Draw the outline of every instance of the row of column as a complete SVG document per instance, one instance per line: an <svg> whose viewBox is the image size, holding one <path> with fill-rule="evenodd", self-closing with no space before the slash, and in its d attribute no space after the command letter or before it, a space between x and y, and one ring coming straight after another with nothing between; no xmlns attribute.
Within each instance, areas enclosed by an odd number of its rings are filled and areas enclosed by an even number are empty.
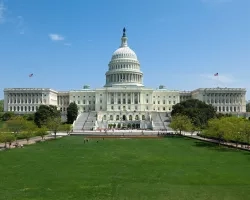
<svg viewBox="0 0 250 200"><path fill-rule="evenodd" d="M242 103L242 99L240 98L235 97L231 98L224 98L223 99L221 98L216 97L214 98L209 97L211 98L205 98L205 102L212 103Z"/></svg>
<svg viewBox="0 0 250 200"><path fill-rule="evenodd" d="M69 103L69 98L67 98L64 96L58 96L57 99L57 105L68 105Z"/></svg>
<svg viewBox="0 0 250 200"><path fill-rule="evenodd" d="M13 103L17 104L28 103L30 104L35 103L42 103L43 95L38 97L34 97L33 95L29 95L29 94L26 96L10 95L8 98L8 103L13 104Z"/></svg>
<svg viewBox="0 0 250 200"><path fill-rule="evenodd" d="M139 74L124 73L120 74L113 74L107 75L107 83L114 82L135 82L142 83L142 76L143 75Z"/></svg>
<svg viewBox="0 0 250 200"><path fill-rule="evenodd" d="M8 109L8 111L17 112L33 112L31 111L36 112L38 110L38 106L9 106Z"/></svg>
<svg viewBox="0 0 250 200"><path fill-rule="evenodd" d="M239 106L217 106L217 112L241 112L241 107Z"/></svg>
<svg viewBox="0 0 250 200"><path fill-rule="evenodd" d="M119 92L120 96L118 96L118 93L109 93L108 92L107 99L108 104L118 104L118 99L120 99L121 103L119 104L123 104L123 99L125 99L125 104L129 104L128 103L130 99L130 104L136 104L140 103L140 93L135 93L131 92L133 93L120 93ZM130 96L127 95L130 94ZM137 94L137 96L134 95ZM113 96L111 95L113 94ZM112 101L113 99L113 103Z"/></svg>

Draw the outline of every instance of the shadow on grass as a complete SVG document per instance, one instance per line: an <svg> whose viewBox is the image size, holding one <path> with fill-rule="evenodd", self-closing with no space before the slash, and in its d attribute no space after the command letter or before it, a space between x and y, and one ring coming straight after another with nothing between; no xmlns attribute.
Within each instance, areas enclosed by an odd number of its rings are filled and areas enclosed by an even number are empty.
<svg viewBox="0 0 250 200"><path fill-rule="evenodd" d="M196 141L194 144L194 146L204 148L206 148L214 150L221 152L231 152L240 151L240 150L233 147L225 146L221 144L220 145L216 143L199 141Z"/></svg>
<svg viewBox="0 0 250 200"><path fill-rule="evenodd" d="M160 137L169 138L178 139L176 138L180 139L178 138L184 138L182 139L186 138L181 135L180 135L167 134Z"/></svg>

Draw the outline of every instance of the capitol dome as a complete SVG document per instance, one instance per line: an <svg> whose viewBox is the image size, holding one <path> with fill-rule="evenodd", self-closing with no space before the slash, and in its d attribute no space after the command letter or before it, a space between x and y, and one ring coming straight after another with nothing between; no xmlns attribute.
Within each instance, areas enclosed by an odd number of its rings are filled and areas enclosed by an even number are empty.
<svg viewBox="0 0 250 200"><path fill-rule="evenodd" d="M137 57L134 51L128 47L122 47L120 48L119 48L114 52L112 56L112 60L120 58L124 58L137 60Z"/></svg>
<svg viewBox="0 0 250 200"><path fill-rule="evenodd" d="M109 63L109 69L106 73L106 83L105 87L120 86L127 86L125 85L132 86L143 86L143 74L140 70L140 64L134 51L128 47L126 34L126 30L124 27L123 31L123 35L121 39L121 45L113 54L110 62Z"/></svg>

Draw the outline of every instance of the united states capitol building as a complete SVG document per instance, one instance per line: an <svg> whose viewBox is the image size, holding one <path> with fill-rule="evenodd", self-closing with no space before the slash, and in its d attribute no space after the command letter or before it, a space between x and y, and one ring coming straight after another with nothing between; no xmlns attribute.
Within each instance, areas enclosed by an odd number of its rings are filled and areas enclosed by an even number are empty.
<svg viewBox="0 0 250 200"><path fill-rule="evenodd" d="M157 89L148 88L143 85L143 73L140 67L140 63L134 51L129 48L125 29L124 27L120 46L113 54L106 73L106 82L103 88L93 89L85 85L82 89L63 92L47 88L8 88L4 89L4 111L12 111L18 114L35 113L40 105L54 105L61 111L63 119L66 120L66 113L69 103L74 102L78 105L79 113L77 119L74 123L74 131L103 128L107 128L112 125L118 127L139 128L148 129L148 128L157 130L166 128L169 121L168 118L173 106L178 103L192 98L201 100L208 104L212 104L217 110L217 112L228 113L242 113L246 112L246 102L245 97L246 93L246 89L242 88L200 88L193 91L185 91L169 90L162 85Z"/></svg>

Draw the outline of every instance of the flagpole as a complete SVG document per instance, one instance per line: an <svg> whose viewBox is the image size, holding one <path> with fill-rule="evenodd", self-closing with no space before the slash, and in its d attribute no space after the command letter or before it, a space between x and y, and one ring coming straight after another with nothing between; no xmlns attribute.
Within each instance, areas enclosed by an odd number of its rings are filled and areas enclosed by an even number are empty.
<svg viewBox="0 0 250 200"><path fill-rule="evenodd" d="M219 87L219 73L217 76L217 87Z"/></svg>

